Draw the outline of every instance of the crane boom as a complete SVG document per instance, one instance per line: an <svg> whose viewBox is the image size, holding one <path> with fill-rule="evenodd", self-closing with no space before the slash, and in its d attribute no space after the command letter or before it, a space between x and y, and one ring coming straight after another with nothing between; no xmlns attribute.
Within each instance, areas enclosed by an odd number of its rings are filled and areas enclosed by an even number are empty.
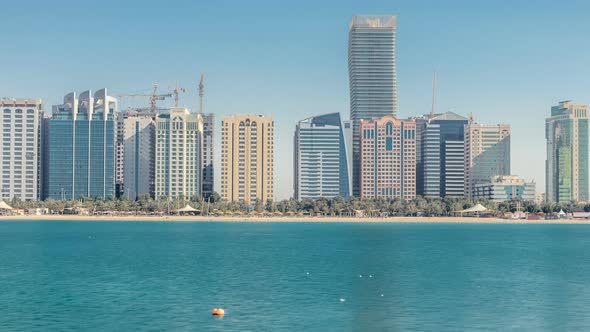
<svg viewBox="0 0 590 332"><path fill-rule="evenodd" d="M162 94L157 94L157 88L158 88L157 84L153 84L153 89L151 94L118 94L114 95L114 97L123 98L149 98L150 100L150 107L149 109L152 114L155 114L158 109L157 104L156 106L156 101L161 100L165 100L166 98L170 98L174 95L172 93Z"/></svg>

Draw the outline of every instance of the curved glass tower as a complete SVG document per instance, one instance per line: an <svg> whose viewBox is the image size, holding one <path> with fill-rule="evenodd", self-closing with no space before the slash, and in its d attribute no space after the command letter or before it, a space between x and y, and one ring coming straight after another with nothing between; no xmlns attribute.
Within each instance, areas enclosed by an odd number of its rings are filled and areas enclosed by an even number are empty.
<svg viewBox="0 0 590 332"><path fill-rule="evenodd" d="M312 117L299 121L296 128L294 140L295 145L294 152L294 195L296 199L317 199L321 197L330 198L339 196L346 199L350 194L350 168L349 164L350 156L349 146L351 133L349 121L341 121L339 113L333 113Z"/></svg>

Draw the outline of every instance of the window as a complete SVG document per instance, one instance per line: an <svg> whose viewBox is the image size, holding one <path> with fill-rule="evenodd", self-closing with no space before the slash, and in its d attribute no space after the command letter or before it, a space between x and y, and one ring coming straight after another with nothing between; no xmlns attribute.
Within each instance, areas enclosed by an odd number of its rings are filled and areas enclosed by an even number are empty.
<svg viewBox="0 0 590 332"><path fill-rule="evenodd" d="M386 135L392 135L393 133L393 126L392 122L387 122L386 127Z"/></svg>

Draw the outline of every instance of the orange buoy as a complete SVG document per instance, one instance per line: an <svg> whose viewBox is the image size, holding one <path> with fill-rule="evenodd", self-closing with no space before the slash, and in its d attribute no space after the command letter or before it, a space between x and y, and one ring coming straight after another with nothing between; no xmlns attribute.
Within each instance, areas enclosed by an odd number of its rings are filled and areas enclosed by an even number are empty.
<svg viewBox="0 0 590 332"><path fill-rule="evenodd" d="M215 316L223 316L225 314L224 309L220 308L214 308L212 311L212 315Z"/></svg>

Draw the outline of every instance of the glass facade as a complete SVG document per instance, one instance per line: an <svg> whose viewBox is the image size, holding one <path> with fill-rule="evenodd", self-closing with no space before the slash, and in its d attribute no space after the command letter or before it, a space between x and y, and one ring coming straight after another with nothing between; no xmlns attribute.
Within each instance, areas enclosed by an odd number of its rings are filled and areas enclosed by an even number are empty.
<svg viewBox="0 0 590 332"><path fill-rule="evenodd" d="M420 194L426 197L464 197L464 127L467 123L468 119L451 112L432 116L425 116L417 122L419 140L418 165L418 186Z"/></svg>
<svg viewBox="0 0 590 332"><path fill-rule="evenodd" d="M488 183L492 177L499 175L510 175L510 126L505 124L495 125L481 125L470 120L465 127L464 139L465 163L464 171L465 173L465 195L473 198L475 187L483 183Z"/></svg>
<svg viewBox="0 0 590 332"><path fill-rule="evenodd" d="M348 59L350 94L350 118L353 124L353 175L354 181L353 190L355 195L359 195L360 145L359 128L361 120L373 120L389 115L395 116L397 108L397 88L395 58L396 26L396 16L354 16L351 21L349 33Z"/></svg>
<svg viewBox="0 0 590 332"><path fill-rule="evenodd" d="M553 202L588 201L588 125L587 106L566 101L552 107L551 117L546 119L547 160L546 165L546 201Z"/></svg>
<svg viewBox="0 0 590 332"><path fill-rule="evenodd" d="M338 196L346 198L350 195L350 176L345 133L351 133L345 130L338 112L305 119L299 122L295 130L294 169L294 191L296 199L316 199L322 197L330 198Z"/></svg>
<svg viewBox="0 0 590 332"><path fill-rule="evenodd" d="M517 199L525 201L534 201L535 197L536 186L534 182L526 182L522 179L516 176L496 176L491 178L489 182L478 184L475 188L474 195L475 197L489 200L496 202L503 202Z"/></svg>
<svg viewBox="0 0 590 332"><path fill-rule="evenodd" d="M53 118L47 120L46 128L47 132L46 140L47 148L46 162L45 197L58 200L69 199L78 199L82 197L92 197L107 198L115 195L115 137L116 123L114 117L116 109L116 101L111 97L106 97L106 91L101 90L95 94L95 99L89 98L83 101L84 113L78 113L78 101L72 93L72 100L66 99L64 105L54 106ZM94 99L104 100L98 105L109 105L106 112L100 109L94 110Z"/></svg>
<svg viewBox="0 0 590 332"><path fill-rule="evenodd" d="M441 197L441 153L440 149L441 135L441 129L439 124L430 123L426 125L426 129L422 139L423 174L422 174L424 190L423 195L426 197Z"/></svg>

